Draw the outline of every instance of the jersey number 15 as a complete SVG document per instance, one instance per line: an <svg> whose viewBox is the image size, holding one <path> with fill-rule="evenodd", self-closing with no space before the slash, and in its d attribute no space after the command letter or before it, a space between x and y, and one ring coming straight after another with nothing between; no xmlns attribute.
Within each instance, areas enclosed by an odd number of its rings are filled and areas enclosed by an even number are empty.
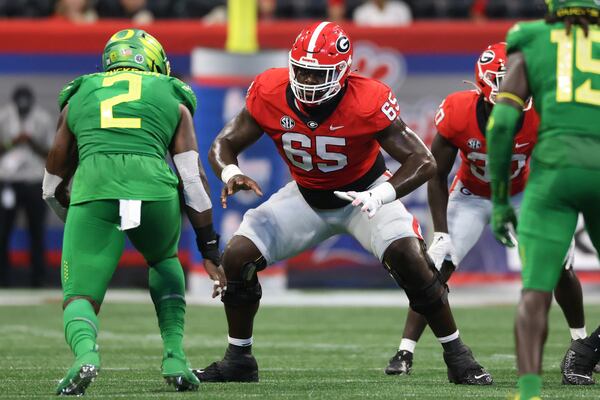
<svg viewBox="0 0 600 400"><path fill-rule="evenodd" d="M600 60L593 59L592 54L592 47L593 43L600 44L600 31L590 30L588 37L585 36L581 28L577 28L575 34L567 35L565 29L559 29L551 31L551 41L558 44L557 57L557 75L556 102L573 102L573 69L575 68L583 73L588 73L600 75ZM588 78L579 86L575 90L575 102L595 105L600 107L600 90L596 90L592 89L592 79ZM575 66L573 60L573 49L575 46Z"/></svg>

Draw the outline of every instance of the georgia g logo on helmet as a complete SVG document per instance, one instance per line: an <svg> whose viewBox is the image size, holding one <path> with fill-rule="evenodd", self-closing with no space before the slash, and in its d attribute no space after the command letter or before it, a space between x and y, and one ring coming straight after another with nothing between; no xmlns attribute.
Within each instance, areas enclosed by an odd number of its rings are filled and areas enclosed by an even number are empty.
<svg viewBox="0 0 600 400"><path fill-rule="evenodd" d="M338 38L336 42L336 49L339 53L343 54L347 53L350 49L350 42L347 36L343 35L339 37Z"/></svg>
<svg viewBox="0 0 600 400"><path fill-rule="evenodd" d="M481 55L479 59L479 63L483 65L486 64L487 64L494 60L495 56L495 55L494 51L490 50L485 50Z"/></svg>

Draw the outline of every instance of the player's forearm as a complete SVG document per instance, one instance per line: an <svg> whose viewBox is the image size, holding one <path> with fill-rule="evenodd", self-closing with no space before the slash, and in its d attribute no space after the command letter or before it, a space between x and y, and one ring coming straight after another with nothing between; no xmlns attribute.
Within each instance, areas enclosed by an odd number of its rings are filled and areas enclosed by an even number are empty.
<svg viewBox="0 0 600 400"><path fill-rule="evenodd" d="M394 187L398 199L410 193L428 181L436 173L436 163L431 153L427 152L428 153L414 153L408 156L401 166L388 181Z"/></svg>
<svg viewBox="0 0 600 400"><path fill-rule="evenodd" d="M225 137L217 138L211 146L208 158L212 169L217 177L221 178L223 169L229 165L237 165L238 163L237 157L239 152L234 150L230 142Z"/></svg>
<svg viewBox="0 0 600 400"><path fill-rule="evenodd" d="M435 232L441 232L448 233L447 222L447 208L449 193L448 194L447 176L440 176L439 174L435 174L428 182L427 186L429 207L431 211L433 222Z"/></svg>
<svg viewBox="0 0 600 400"><path fill-rule="evenodd" d="M210 226L212 227L213 222L212 215L212 208L201 212L199 212L189 206L185 205L185 212L192 227L196 230Z"/></svg>
<svg viewBox="0 0 600 400"><path fill-rule="evenodd" d="M495 203L507 203L510 190L510 166L515 129L522 112L511 105L501 103L497 103L494 108L488 123L486 135L488 139L488 146L489 168L491 178L492 200Z"/></svg>

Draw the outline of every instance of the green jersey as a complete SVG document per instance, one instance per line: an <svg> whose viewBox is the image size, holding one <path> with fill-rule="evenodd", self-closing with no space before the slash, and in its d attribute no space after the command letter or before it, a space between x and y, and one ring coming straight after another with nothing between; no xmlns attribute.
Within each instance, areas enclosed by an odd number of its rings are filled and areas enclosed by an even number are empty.
<svg viewBox="0 0 600 400"><path fill-rule="evenodd" d="M576 166L576 167L600 169L600 89L600 29L596 26L591 26L587 38L580 27L573 28L572 33L567 36L563 22L548 24L543 21L517 23L509 32L507 38L507 53L521 52L526 60L528 82L535 106L541 117L538 142L531 157L549 166L560 167Z"/></svg>
<svg viewBox="0 0 600 400"><path fill-rule="evenodd" d="M178 179L165 161L166 154L180 119L179 105L184 104L193 115L196 107L196 98L190 87L177 79L161 74L132 70L121 70L81 76L64 87L59 96L59 106L62 110L68 103L67 125L76 138L79 156L79 164L73 181L71 204L103 199L168 200L177 194Z"/></svg>

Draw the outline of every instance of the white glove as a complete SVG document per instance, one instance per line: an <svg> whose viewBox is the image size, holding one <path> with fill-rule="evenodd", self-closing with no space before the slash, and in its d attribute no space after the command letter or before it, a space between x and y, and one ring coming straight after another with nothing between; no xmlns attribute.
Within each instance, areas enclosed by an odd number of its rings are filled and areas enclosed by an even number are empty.
<svg viewBox="0 0 600 400"><path fill-rule="evenodd" d="M393 186L389 182L385 182L370 190L361 192L349 191L348 192L334 191L334 194L339 198L345 200L350 201L353 206L358 206L362 204L361 211L368 213L368 217L372 218L380 207L395 200L396 200L396 192Z"/></svg>
<svg viewBox="0 0 600 400"><path fill-rule="evenodd" d="M445 259L450 260L458 268L458 263L456 259L455 251L448 233L440 232L435 232L431 243L428 250L428 254L432 259L437 269L440 270L443 263Z"/></svg>

